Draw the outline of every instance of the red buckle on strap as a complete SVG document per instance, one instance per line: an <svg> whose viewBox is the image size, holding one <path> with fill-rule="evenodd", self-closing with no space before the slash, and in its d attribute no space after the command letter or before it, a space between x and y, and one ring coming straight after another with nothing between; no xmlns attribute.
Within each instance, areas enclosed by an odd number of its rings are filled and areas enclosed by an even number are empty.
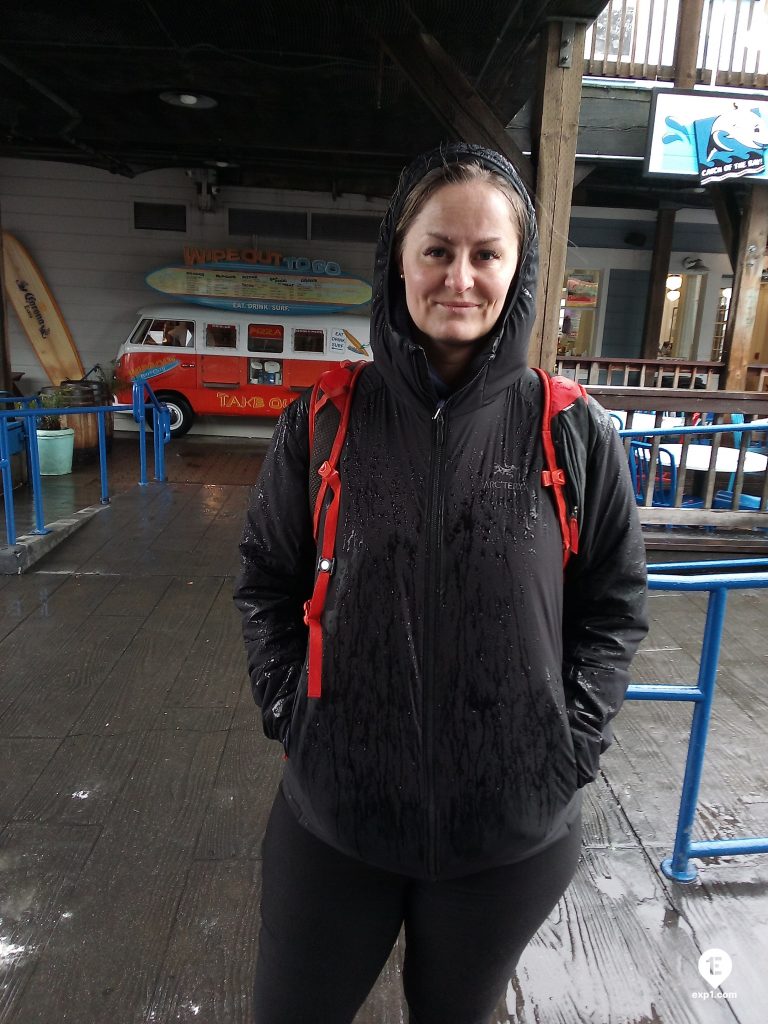
<svg viewBox="0 0 768 1024"><path fill-rule="evenodd" d="M565 486L565 472L560 468L552 470L542 470L542 484L545 486Z"/></svg>

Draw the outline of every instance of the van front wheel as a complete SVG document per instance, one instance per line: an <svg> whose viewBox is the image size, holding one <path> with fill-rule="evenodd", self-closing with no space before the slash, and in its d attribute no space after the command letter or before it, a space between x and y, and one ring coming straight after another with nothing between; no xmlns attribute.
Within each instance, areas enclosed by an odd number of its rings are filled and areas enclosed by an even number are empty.
<svg viewBox="0 0 768 1024"><path fill-rule="evenodd" d="M183 397L168 393L158 393L157 399L167 405L170 415L170 432L172 438L177 438L186 434L190 429L194 421L194 414L190 405ZM147 422L152 428L152 412L151 408L146 411Z"/></svg>

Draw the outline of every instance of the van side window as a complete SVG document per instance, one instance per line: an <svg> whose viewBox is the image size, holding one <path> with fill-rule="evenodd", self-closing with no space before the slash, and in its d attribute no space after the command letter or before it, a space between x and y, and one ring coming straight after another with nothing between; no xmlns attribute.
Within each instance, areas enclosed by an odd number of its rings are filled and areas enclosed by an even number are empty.
<svg viewBox="0 0 768 1024"><path fill-rule="evenodd" d="M324 350L324 330L302 329L296 329L293 335L294 351L308 353L322 353Z"/></svg>
<svg viewBox="0 0 768 1024"><path fill-rule="evenodd" d="M248 330L247 347L249 352L282 353L284 344L284 329L282 325L255 324L248 324Z"/></svg>
<svg viewBox="0 0 768 1024"><path fill-rule="evenodd" d="M206 329L206 339L205 343L207 348L219 348L232 349L236 348L237 342L237 327L233 325L207 324Z"/></svg>
<svg viewBox="0 0 768 1024"><path fill-rule="evenodd" d="M176 347L192 347L194 342L194 322L188 321L182 321L170 320L165 322L163 336L163 344Z"/></svg>

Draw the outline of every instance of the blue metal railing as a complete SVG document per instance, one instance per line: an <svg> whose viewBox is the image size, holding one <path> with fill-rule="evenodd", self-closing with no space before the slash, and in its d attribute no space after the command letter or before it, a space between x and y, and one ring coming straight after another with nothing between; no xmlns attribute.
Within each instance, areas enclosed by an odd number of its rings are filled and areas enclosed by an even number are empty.
<svg viewBox="0 0 768 1024"><path fill-rule="evenodd" d="M35 422L42 416L61 415L97 415L101 490L99 499L102 504L109 504L107 461L106 416L116 412L131 412L139 427L140 485L147 485L146 414L151 409L153 427L154 457L154 479L161 482L166 481L165 464L165 445L170 439L170 415L166 406L158 400L145 377L134 381L131 405L122 405L48 408L40 406L37 398L23 398L0 395L0 470L5 511L6 545L14 545L17 539L11 466L11 458L15 444L14 432L22 431L27 453L29 480L32 490L35 525L33 534L44 535L50 532L45 524L38 444Z"/></svg>
<svg viewBox="0 0 768 1024"><path fill-rule="evenodd" d="M697 871L691 864L691 857L704 858L730 855L768 852L768 837L721 840L692 841L692 833L706 750L726 608L728 591L736 589L768 589L768 572L734 572L707 574L699 570L743 569L747 566L768 569L768 558L677 563L660 563L649 565L649 590L706 591L709 595L697 686L633 684L628 688L627 698L645 700L691 701L694 705L673 853L660 864L664 874L675 881L686 882L695 879ZM666 574L697 571L697 575L668 575Z"/></svg>

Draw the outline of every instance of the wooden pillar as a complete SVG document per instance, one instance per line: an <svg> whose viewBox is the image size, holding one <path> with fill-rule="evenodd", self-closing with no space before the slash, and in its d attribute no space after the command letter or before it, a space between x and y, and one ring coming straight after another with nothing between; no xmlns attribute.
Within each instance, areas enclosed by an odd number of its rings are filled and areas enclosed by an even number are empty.
<svg viewBox="0 0 768 1024"><path fill-rule="evenodd" d="M669 273L669 265L675 220L675 208L660 208L657 214L656 229L647 297L641 358L656 359L658 355L661 327L666 297L666 279Z"/></svg>
<svg viewBox="0 0 768 1024"><path fill-rule="evenodd" d="M674 62L676 88L690 90L694 88L696 81L698 47L704 4L704 0L686 0L680 3L678 18Z"/></svg>
<svg viewBox="0 0 768 1024"><path fill-rule="evenodd" d="M742 216L742 227L738 246L729 316L724 342L724 360L726 364L725 389L741 391L746 390L747 366L754 361L755 352L759 352L762 346L762 339L753 339L754 330L764 257L768 240L768 186L761 182L748 183L748 193Z"/></svg>
<svg viewBox="0 0 768 1024"><path fill-rule="evenodd" d="M529 352L529 362L550 371L554 369L572 197L582 82L585 24L571 21L549 21L542 34L541 61L538 88L538 110L532 124L537 162L536 191L535 201L539 233L540 266L536 316Z"/></svg>
<svg viewBox="0 0 768 1024"><path fill-rule="evenodd" d="M12 384L8 334L3 267L4 263L3 248L2 218L0 214L0 391L12 392Z"/></svg>

